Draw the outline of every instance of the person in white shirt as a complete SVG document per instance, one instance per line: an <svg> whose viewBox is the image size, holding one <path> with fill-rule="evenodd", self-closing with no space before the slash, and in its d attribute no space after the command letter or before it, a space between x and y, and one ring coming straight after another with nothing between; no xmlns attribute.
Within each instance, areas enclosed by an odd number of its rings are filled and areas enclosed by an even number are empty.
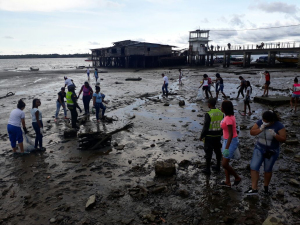
<svg viewBox="0 0 300 225"><path fill-rule="evenodd" d="M87 72L87 77L89 81L90 79L89 75L90 77L90 71L88 67Z"/></svg>
<svg viewBox="0 0 300 225"><path fill-rule="evenodd" d="M164 96L166 94L167 97L168 95L168 77L166 75L162 74L164 84L163 82L162 91Z"/></svg>
<svg viewBox="0 0 300 225"><path fill-rule="evenodd" d="M67 86L68 88L69 85L73 85L73 83L71 79L66 77L65 75L64 80L65 78L65 88Z"/></svg>
<svg viewBox="0 0 300 225"><path fill-rule="evenodd" d="M242 114L244 117L246 114L246 109L248 105L249 112L250 113L248 113L250 117L251 113L250 100L250 97L252 93L252 89L251 85L249 81L246 81L246 95L244 101L244 112Z"/></svg>
<svg viewBox="0 0 300 225"><path fill-rule="evenodd" d="M38 150L44 151L46 150L42 145L44 131L43 131L42 112L37 108L41 105L41 101L38 99L34 99L31 111L32 121L32 125L34 129L36 134L35 143L35 149Z"/></svg>
<svg viewBox="0 0 300 225"><path fill-rule="evenodd" d="M29 133L28 132L25 123L25 114L23 111L25 108L26 104L20 98L17 105L17 109L12 110L12 111L9 118L7 128L12 149L14 154L16 154L20 152L15 151L17 150L16 142L17 142L21 152L20 153L22 154L29 154L26 152L24 152L23 141L23 134L21 128L21 123L25 134Z"/></svg>
<svg viewBox="0 0 300 225"><path fill-rule="evenodd" d="M179 69L179 85L183 85L182 81L182 77L183 75L181 69Z"/></svg>

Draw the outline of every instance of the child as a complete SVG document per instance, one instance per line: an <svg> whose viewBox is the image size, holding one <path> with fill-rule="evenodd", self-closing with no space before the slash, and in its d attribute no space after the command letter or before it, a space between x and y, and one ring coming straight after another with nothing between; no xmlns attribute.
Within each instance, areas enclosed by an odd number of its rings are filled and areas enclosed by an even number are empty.
<svg viewBox="0 0 300 225"><path fill-rule="evenodd" d="M96 118L98 123L100 122L99 115L100 107L102 110L102 118L100 119L105 120L104 115L106 108L103 104L102 102L106 103L107 105L107 103L108 102L104 101L105 95L101 93L100 92L100 87L98 86L96 86L96 91L93 95L93 105L95 106L96 112Z"/></svg>
<svg viewBox="0 0 300 225"><path fill-rule="evenodd" d="M222 95L223 93L224 98L228 98L227 97L224 93L223 91L224 87L223 80L218 72L216 75L217 79L216 80L216 99L218 99L219 92L221 91Z"/></svg>
<svg viewBox="0 0 300 225"><path fill-rule="evenodd" d="M42 114L40 110L37 108L41 105L41 101L38 99L34 99L31 111L32 121L32 125L34 129L36 134L35 143L35 149L38 150L44 151L47 150L43 147L42 146L43 132L44 134L43 127L42 118ZM39 149L38 147L39 145Z"/></svg>
<svg viewBox="0 0 300 225"><path fill-rule="evenodd" d="M205 74L203 76L203 82L202 83L199 87L200 89L203 85L203 91L205 91L206 99L208 99L209 98L208 93L208 87L209 89L208 80L208 76L209 75Z"/></svg>
<svg viewBox="0 0 300 225"><path fill-rule="evenodd" d="M244 117L246 114L246 108L248 105L249 113L249 117L251 114L250 101L250 97L252 93L252 88L249 81L246 81L246 95L244 101L244 112L242 114Z"/></svg>
<svg viewBox="0 0 300 225"><path fill-rule="evenodd" d="M292 89L291 89L293 93L292 92L292 96L290 101L291 109L292 107L291 112L293 109L293 101L295 98L295 105L294 103L295 109L294 113L295 112L296 114L297 108L298 99L300 96L300 84L298 84L298 80L297 77L295 77L294 82Z"/></svg>
<svg viewBox="0 0 300 225"><path fill-rule="evenodd" d="M268 97L269 90L270 80L270 73L267 71L264 72L266 82L265 83L264 93L263 93L262 97Z"/></svg>
<svg viewBox="0 0 300 225"><path fill-rule="evenodd" d="M179 85L183 85L182 80L183 75L181 69L179 69Z"/></svg>

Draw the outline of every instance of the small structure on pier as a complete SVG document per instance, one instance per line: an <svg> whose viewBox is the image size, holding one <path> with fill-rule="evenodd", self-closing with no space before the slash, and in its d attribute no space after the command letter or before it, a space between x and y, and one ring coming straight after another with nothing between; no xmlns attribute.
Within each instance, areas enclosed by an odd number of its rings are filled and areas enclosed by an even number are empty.
<svg viewBox="0 0 300 225"><path fill-rule="evenodd" d="M189 64L193 64L204 65L205 63L205 56L207 55L208 43L210 41L209 38L209 30L203 30L197 29L199 30L191 31L190 30L189 39Z"/></svg>
<svg viewBox="0 0 300 225"><path fill-rule="evenodd" d="M91 48L92 54L93 67L112 67L135 68L144 68L164 66L170 66L175 65L182 64L186 62L186 57L182 56L176 56L172 54L172 48L176 46L153 43L141 42L129 40L123 40L125 41L114 42L112 47L92 49Z"/></svg>

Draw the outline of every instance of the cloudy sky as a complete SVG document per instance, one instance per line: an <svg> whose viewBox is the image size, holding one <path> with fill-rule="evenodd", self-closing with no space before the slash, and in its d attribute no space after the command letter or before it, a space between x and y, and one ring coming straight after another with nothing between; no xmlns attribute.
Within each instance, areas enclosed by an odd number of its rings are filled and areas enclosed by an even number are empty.
<svg viewBox="0 0 300 225"><path fill-rule="evenodd" d="M256 44L262 42L300 42L300 26L296 26L272 29L256 29L261 28L295 25L300 24L300 0L281 0L277 1L261 0L166 0L0 0L0 55L9 54L23 54L36 53L40 54L57 53L61 54L86 53L92 48L108 47L114 42L128 39L174 45L180 48L188 48L189 31L199 29L210 29L210 39L213 45L224 45L229 42L233 44Z"/></svg>

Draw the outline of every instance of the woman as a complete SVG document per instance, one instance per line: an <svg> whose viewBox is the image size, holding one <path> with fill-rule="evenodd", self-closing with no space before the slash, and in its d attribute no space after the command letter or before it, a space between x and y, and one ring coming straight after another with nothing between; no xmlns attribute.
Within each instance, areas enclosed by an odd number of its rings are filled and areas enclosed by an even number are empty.
<svg viewBox="0 0 300 225"><path fill-rule="evenodd" d="M293 100L295 100L295 105L294 103L295 108L294 111L296 114L297 108L298 99L300 96L300 84L298 84L298 79L299 78L295 77L293 86L291 90L292 92L292 96L290 102L291 107L291 111L293 111Z"/></svg>
<svg viewBox="0 0 300 225"><path fill-rule="evenodd" d="M56 112L55 115L55 119L54 121L56 122L58 118L59 111L61 106L63 107L65 119L68 119L67 114L66 106L64 101L64 97L65 99L66 97L65 87L62 87L60 92L58 93L57 106Z"/></svg>
<svg viewBox="0 0 300 225"><path fill-rule="evenodd" d="M183 85L182 80L183 75L181 69L179 69L179 85Z"/></svg>
<svg viewBox="0 0 300 225"><path fill-rule="evenodd" d="M266 79L265 85L264 92L262 96L263 97L268 97L269 90L270 80L270 73L267 71L266 70L263 74L265 75L265 81Z"/></svg>
<svg viewBox="0 0 300 225"><path fill-rule="evenodd" d="M216 76L217 80L216 78L216 99L218 99L219 92L221 91L222 95L223 94L224 98L228 98L227 97L224 93L224 91L223 93L224 88L223 80L219 73L217 73Z"/></svg>
<svg viewBox="0 0 300 225"><path fill-rule="evenodd" d="M95 68L94 73L94 75L97 83L98 77L98 72L97 68Z"/></svg>
<svg viewBox="0 0 300 225"><path fill-rule="evenodd" d="M222 182L218 185L226 187L231 187L230 175L234 176L235 180L233 185L238 185L241 181L240 177L229 164L230 160L231 159L232 159L237 148L239 143L236 127L236 119L234 115L234 111L232 102L225 100L227 101L223 101L221 106L221 110L225 115L224 119L222 120L220 124L222 129L223 129L223 138L224 138L222 146L222 156L223 154L222 162L222 166L225 170L225 172L226 180Z"/></svg>
<svg viewBox="0 0 300 225"><path fill-rule="evenodd" d="M26 104L20 98L17 105L17 109L12 110L12 111L9 118L7 128L12 149L14 154L18 154L19 152L15 151L17 150L16 142L18 142L18 145L20 149L20 153L23 154L28 154L28 152L24 152L23 141L23 136L21 128L21 123L25 134L29 133L28 132L25 123L25 114L23 111L25 108Z"/></svg>
<svg viewBox="0 0 300 225"><path fill-rule="evenodd" d="M210 98L209 97L208 94L209 88L208 79L208 75L206 74L203 75L203 79L202 83L199 87L200 89L203 85L203 91L205 91L206 99Z"/></svg>
<svg viewBox="0 0 300 225"><path fill-rule="evenodd" d="M98 86L96 86L96 91L93 95L93 105L95 106L96 110L96 116L97 122L100 122L99 115L100 107L102 110L102 120L104 120L104 115L106 108L103 104L102 102L106 103L107 105L107 103L108 102L104 101L105 95L101 93L100 92L100 87Z"/></svg>
<svg viewBox="0 0 300 225"><path fill-rule="evenodd" d="M244 113L243 111L242 116L246 116L246 109L248 105L249 112L250 113L248 113L250 117L251 114L250 99L252 93L252 89L251 85L249 81L246 81L246 95L244 101Z"/></svg>
<svg viewBox="0 0 300 225"><path fill-rule="evenodd" d="M258 195L258 190L259 170L263 162L264 164L264 194L270 194L269 189L269 185L272 175L272 169L279 155L280 149L279 143L286 141L286 131L283 124L279 122L280 119L275 112L271 111L265 111L262 116L262 120L257 121L255 125L251 128L250 133L253 136L258 136L258 139L254 149L252 159L250 164L251 174L251 179L252 185L250 189L244 193L247 195Z"/></svg>
<svg viewBox="0 0 300 225"><path fill-rule="evenodd" d="M81 93L83 92L83 96L82 101L83 99L84 108L85 112L84 115L89 115L89 104L91 99L93 95L93 91L91 87L90 87L88 82L86 80L83 86L82 86L78 96L79 99Z"/></svg>
<svg viewBox="0 0 300 225"><path fill-rule="evenodd" d="M244 92L243 94L245 87L246 89L246 80L241 76L239 76L239 78L241 82L240 85L236 88L239 89L237 97L238 100L240 93L244 99Z"/></svg>
<svg viewBox="0 0 300 225"><path fill-rule="evenodd" d="M47 150L43 147L42 146L43 133L44 133L43 129L42 114L38 108L41 104L41 101L38 99L34 99L33 102L31 111L32 121L32 125L34 129L36 134L35 143L35 149L44 151ZM39 149L38 147L39 145Z"/></svg>

